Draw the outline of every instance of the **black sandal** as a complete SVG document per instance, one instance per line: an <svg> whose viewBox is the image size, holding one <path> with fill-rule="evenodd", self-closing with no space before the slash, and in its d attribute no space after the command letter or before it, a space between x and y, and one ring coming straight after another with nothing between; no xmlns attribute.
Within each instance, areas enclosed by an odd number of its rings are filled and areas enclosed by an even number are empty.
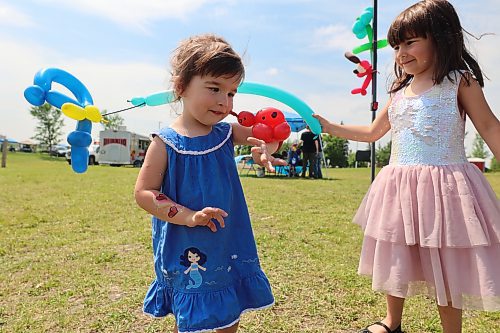
<svg viewBox="0 0 500 333"><path fill-rule="evenodd" d="M360 333L374 333L368 329L369 326L376 325L382 326L387 332L388 333L404 333L401 329L401 323L395 330L391 330L388 326L381 322L376 322L372 324L367 326L367 327L359 332Z"/></svg>

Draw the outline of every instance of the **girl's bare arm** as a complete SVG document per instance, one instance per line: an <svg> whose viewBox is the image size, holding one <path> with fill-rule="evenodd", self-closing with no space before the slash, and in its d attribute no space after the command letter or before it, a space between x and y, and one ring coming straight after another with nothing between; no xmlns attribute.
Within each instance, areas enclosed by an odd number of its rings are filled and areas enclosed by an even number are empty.
<svg viewBox="0 0 500 333"><path fill-rule="evenodd" d="M146 211L162 220L170 223L192 227L197 226L207 226L214 232L218 229L212 219L217 220L222 228L224 226L224 218L228 214L221 209L212 207L206 207L200 211L194 211L175 202L160 192L164 176L167 171L167 154L165 144L159 137L155 137L148 149L145 159L138 176L135 187L135 198L138 205Z"/></svg>
<svg viewBox="0 0 500 333"><path fill-rule="evenodd" d="M378 114L374 122L369 125L364 126L352 125L343 125L331 122L319 115L315 114L314 117L319 120L322 127L323 132L334 136L356 141L367 142L372 142L376 141L385 135L390 129L390 125L388 117L388 108L390 104L390 99L383 109Z"/></svg>
<svg viewBox="0 0 500 333"><path fill-rule="evenodd" d="M493 113L488 104L483 93L483 91L477 81L471 78L469 87L463 78L459 87L458 96L459 104L465 111L472 121L476 129L493 153L496 159L500 161L500 121Z"/></svg>

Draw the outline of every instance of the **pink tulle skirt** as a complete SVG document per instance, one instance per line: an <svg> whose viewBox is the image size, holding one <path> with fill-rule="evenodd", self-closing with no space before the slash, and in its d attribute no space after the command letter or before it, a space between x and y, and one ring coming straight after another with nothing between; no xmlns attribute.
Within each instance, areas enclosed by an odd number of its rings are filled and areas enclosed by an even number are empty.
<svg viewBox="0 0 500 333"><path fill-rule="evenodd" d="M374 290L381 291L393 296L405 298L417 294L424 294L434 297L439 305L451 305L456 308L495 311L500 310L500 203L491 187L479 169L470 163L442 166L386 166L380 171L363 200L353 222L360 225L365 233L358 273L372 276L372 286Z"/></svg>

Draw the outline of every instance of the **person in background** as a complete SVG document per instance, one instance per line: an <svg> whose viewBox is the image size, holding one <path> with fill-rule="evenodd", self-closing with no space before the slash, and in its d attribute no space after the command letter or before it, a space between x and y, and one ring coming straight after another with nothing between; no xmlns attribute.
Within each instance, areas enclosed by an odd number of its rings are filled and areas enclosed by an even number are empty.
<svg viewBox="0 0 500 333"><path fill-rule="evenodd" d="M315 134L311 132L311 131L308 125L305 130L301 135L300 139L300 143L303 157L302 162L302 172L301 177L306 177L306 172L308 169L309 178L317 178L314 172L316 165L316 154L318 153L317 149L317 145L315 143Z"/></svg>
<svg viewBox="0 0 500 333"><path fill-rule="evenodd" d="M315 139L315 148L316 146L317 153L315 157L315 171L314 173L317 179L322 179L322 170L323 152L321 135L318 135Z"/></svg>
<svg viewBox="0 0 500 333"><path fill-rule="evenodd" d="M299 157L300 157L298 153L297 143L293 143L288 152L288 157L287 159L289 167L289 177L297 177L298 175L296 168L299 164Z"/></svg>

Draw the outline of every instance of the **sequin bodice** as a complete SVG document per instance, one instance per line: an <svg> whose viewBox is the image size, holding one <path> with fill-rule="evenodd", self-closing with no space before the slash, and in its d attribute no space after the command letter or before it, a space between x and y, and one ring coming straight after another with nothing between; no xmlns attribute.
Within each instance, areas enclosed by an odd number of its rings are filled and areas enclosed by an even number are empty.
<svg viewBox="0 0 500 333"><path fill-rule="evenodd" d="M392 142L390 164L395 165L445 165L463 163L467 162L464 147L465 120L461 118L458 108L457 95L460 76L451 74L455 82L452 82L447 78L440 84L433 87L420 95L409 97L404 95L404 89L399 90L394 96L388 111L392 134Z"/></svg>

